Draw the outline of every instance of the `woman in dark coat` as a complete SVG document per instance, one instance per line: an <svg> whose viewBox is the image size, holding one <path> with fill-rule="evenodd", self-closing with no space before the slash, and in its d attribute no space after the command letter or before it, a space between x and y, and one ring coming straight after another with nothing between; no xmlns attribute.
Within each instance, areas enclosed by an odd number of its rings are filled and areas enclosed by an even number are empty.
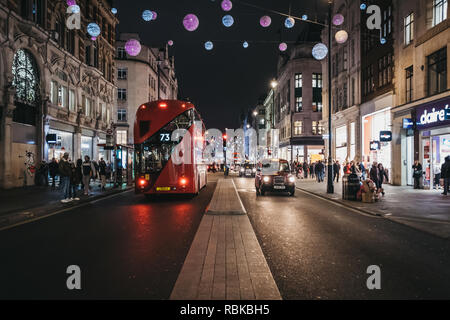
<svg viewBox="0 0 450 320"><path fill-rule="evenodd" d="M370 170L370 178L375 184L377 188L377 189L381 187L380 184L380 177L379 170L377 164L377 162L373 162L373 164Z"/></svg>
<svg viewBox="0 0 450 320"><path fill-rule="evenodd" d="M385 182L389 182L389 179L387 169L386 170L380 162L378 165L379 183L379 187L381 188L383 196L384 195L386 194L382 188L382 184Z"/></svg>
<svg viewBox="0 0 450 320"><path fill-rule="evenodd" d="M76 166L72 163L71 169L72 169L71 181L70 188L71 194L71 198L75 200L79 200L78 196L77 198L77 193L78 187L82 180L82 170L81 172L82 160L78 158Z"/></svg>
<svg viewBox="0 0 450 320"><path fill-rule="evenodd" d="M422 187L421 179L423 178L423 168L419 161L417 159L412 167L413 169L414 187L414 189L421 189Z"/></svg>

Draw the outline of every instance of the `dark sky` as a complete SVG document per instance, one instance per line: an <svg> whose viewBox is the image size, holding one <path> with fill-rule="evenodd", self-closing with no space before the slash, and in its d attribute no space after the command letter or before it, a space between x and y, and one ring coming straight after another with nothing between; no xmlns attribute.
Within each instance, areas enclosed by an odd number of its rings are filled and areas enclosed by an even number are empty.
<svg viewBox="0 0 450 320"><path fill-rule="evenodd" d="M179 97L189 97L196 106L205 121L206 127L222 129L226 127L237 128L239 121L239 116L243 110L256 106L259 95L267 93L270 80L276 76L276 68L279 55L278 45L281 40L288 42L296 40L305 23L297 20L293 29L285 29L284 24L285 17L245 5L240 1L233 1L233 9L227 13L221 9L220 0L114 0L115 6L118 10L119 32L135 32L139 33L143 43L153 45L164 44L172 38L174 45L169 52L175 56L176 72L179 83ZM324 0L271 0L248 0L244 2L273 10L289 13L290 6L292 15L299 16L306 14L312 21L316 16L316 6L320 6L318 12L323 12ZM181 21L187 13L195 13L200 20L199 28L193 32L185 30ZM142 11L146 9L158 12L157 21L145 22L141 17ZM259 24L260 17L266 14L271 15L272 23L269 28L262 28ZM222 25L222 17L227 14L231 14L236 22L229 29ZM204 42L209 40L213 41L215 48L211 51L205 51ZM249 41L249 48L245 49L241 46L244 40Z"/></svg>

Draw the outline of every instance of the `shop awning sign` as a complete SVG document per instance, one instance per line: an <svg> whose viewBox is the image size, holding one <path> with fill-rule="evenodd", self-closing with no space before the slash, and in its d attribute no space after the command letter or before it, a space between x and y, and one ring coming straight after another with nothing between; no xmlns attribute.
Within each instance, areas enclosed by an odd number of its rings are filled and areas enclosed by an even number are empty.
<svg viewBox="0 0 450 320"><path fill-rule="evenodd" d="M391 142L392 140L392 132L390 131L380 131L380 142Z"/></svg>
<svg viewBox="0 0 450 320"><path fill-rule="evenodd" d="M425 104L416 108L416 120L418 130L446 125L450 125L450 117L448 116L450 107L450 97L433 102Z"/></svg>
<svg viewBox="0 0 450 320"><path fill-rule="evenodd" d="M381 145L380 142L381 141L371 141L370 144L370 150L373 151L380 150Z"/></svg>

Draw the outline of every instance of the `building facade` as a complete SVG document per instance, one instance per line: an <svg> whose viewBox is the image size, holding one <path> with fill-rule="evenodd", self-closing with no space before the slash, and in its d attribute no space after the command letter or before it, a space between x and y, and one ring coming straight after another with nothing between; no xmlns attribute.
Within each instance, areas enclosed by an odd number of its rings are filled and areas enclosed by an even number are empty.
<svg viewBox="0 0 450 320"><path fill-rule="evenodd" d="M67 29L66 20L70 14L65 1L49 0L26 0L20 1L0 0L0 92L1 127L0 132L0 187L8 188L34 184L34 169L41 160L47 161L61 157L64 152L68 152L70 159L75 160L85 155L95 159L108 155L99 145L106 143L106 134L111 125L113 105L115 101L114 54L115 28L118 21L111 11L111 1L96 0L86 1L76 1L80 8L80 29ZM96 22L102 31L94 41L86 35L87 25L92 22Z"/></svg>
<svg viewBox="0 0 450 320"><path fill-rule="evenodd" d="M140 41L139 34L121 33L116 43L117 86L117 101L115 113L115 123L117 144L126 145L134 145L133 131L136 113L140 105L152 101L168 99L177 99L178 91L178 84L175 72L174 57L170 57L168 53L168 47L158 48L154 48L141 44L141 49L140 54L134 57L127 54L124 47L126 42L131 39L135 39Z"/></svg>
<svg viewBox="0 0 450 320"><path fill-rule="evenodd" d="M323 132L322 119L322 91L323 83L321 63L312 58L311 52L315 42L306 41L296 45L290 50L289 54L280 58L278 69L277 85L275 91L274 128L278 129L279 141L278 156L290 161L313 162L323 159L324 142L322 136Z"/></svg>
<svg viewBox="0 0 450 320"><path fill-rule="evenodd" d="M450 156L450 120L446 119L445 112L449 109L450 101L450 71L448 62L450 55L450 25L448 0L417 0L405 2L400 0L395 3L397 8L396 15L398 28L395 29L395 59L396 63L395 76L396 80L395 85L395 104L392 110L393 134L393 182L397 185L413 185L413 176L412 165L416 159L422 164L424 172L424 185L427 189L432 187L434 178L446 156Z"/></svg>

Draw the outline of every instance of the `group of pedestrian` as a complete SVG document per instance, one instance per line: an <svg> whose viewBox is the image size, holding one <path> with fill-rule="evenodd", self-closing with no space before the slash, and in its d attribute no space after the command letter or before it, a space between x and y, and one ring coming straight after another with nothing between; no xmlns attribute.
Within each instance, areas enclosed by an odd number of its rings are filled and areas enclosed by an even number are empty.
<svg viewBox="0 0 450 320"><path fill-rule="evenodd" d="M441 179L442 183L443 190L442 194L447 196L450 191L450 156L447 156L441 166L437 162L433 168L434 170L433 189L439 189L441 185ZM414 189L423 189L423 177L426 173L423 169L422 164L416 159L412 167L413 171Z"/></svg>
<svg viewBox="0 0 450 320"><path fill-rule="evenodd" d="M300 162L294 161L292 165L298 179L299 178L309 179L308 178L316 179L319 183L324 181L325 170L325 166L323 162L320 160L317 162L310 162L309 164L305 161L304 163Z"/></svg>

